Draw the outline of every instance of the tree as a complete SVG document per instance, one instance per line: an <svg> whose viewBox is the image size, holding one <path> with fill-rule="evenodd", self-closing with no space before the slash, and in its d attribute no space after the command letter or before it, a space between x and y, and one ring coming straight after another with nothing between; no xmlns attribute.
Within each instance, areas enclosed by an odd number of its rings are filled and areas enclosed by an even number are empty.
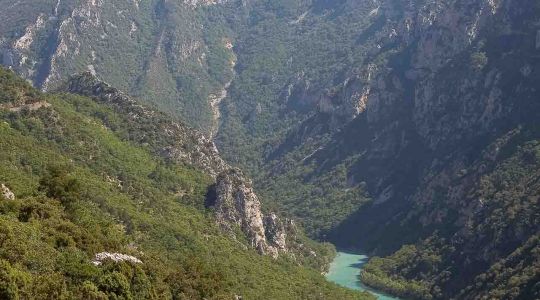
<svg viewBox="0 0 540 300"><path fill-rule="evenodd" d="M40 185L39 189L44 192L47 196L59 200L66 208L72 202L81 198L81 186L79 181L71 176L67 167L56 165L52 165L48 167L46 175L42 177L39 183Z"/></svg>
<svg viewBox="0 0 540 300"><path fill-rule="evenodd" d="M475 52L471 54L471 65L473 69L479 71L483 69L487 64L488 62L488 58L485 52Z"/></svg>

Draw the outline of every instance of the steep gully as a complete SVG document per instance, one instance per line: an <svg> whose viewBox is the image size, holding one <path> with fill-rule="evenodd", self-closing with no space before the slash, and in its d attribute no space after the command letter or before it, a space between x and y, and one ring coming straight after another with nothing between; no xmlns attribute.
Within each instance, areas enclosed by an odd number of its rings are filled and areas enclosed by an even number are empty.
<svg viewBox="0 0 540 300"><path fill-rule="evenodd" d="M213 122L210 132L210 136L213 141L219 130L221 114L221 109L220 107L222 102L228 95L228 88L232 85L234 78L236 74L235 69L237 63L237 59L234 50L234 46L231 41L225 39L225 43L224 47L228 49L231 53L230 66L231 78L225 83L223 87L220 91L216 93L210 94L208 98L212 113L213 117L212 116Z"/></svg>

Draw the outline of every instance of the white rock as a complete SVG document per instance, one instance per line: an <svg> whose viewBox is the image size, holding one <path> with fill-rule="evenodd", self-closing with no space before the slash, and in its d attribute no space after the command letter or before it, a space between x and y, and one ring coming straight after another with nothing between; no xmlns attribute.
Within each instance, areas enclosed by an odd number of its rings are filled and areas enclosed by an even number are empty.
<svg viewBox="0 0 540 300"><path fill-rule="evenodd" d="M141 260L133 256L128 255L119 253L117 253L101 252L101 253L96 254L94 259L92 263L97 266L101 265L105 260L111 260L115 262L121 262L125 261L137 264L141 264L142 262Z"/></svg>
<svg viewBox="0 0 540 300"><path fill-rule="evenodd" d="M3 184L1 184L0 189L0 191L3 197L8 200L15 200L15 195L8 187Z"/></svg>

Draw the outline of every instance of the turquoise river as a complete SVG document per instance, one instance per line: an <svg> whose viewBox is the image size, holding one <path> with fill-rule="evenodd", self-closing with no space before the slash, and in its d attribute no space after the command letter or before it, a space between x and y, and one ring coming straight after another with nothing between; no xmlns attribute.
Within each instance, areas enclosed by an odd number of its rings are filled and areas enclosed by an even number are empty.
<svg viewBox="0 0 540 300"><path fill-rule="evenodd" d="M362 284L359 279L359 275L363 265L367 262L368 258L366 255L354 254L343 252L339 252L331 265L329 271L326 276L328 280L349 288L359 290L366 290L376 295L379 300L397 300L397 298L382 294Z"/></svg>

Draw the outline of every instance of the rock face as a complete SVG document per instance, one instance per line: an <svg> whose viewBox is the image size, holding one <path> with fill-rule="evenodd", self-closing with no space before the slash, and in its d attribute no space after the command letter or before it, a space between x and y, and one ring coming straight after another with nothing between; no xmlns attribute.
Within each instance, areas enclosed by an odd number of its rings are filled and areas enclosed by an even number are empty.
<svg viewBox="0 0 540 300"><path fill-rule="evenodd" d="M3 197L8 200L15 200L15 195L5 184L1 184L0 187L0 192Z"/></svg>
<svg viewBox="0 0 540 300"><path fill-rule="evenodd" d="M222 89L230 74L217 80L207 72L214 67L209 65L208 59L213 53L222 51L224 46L205 39L203 29L206 25L200 18L199 8L217 5L223 5L230 1L222 0L144 1L134 0L114 0L110 1L94 0L63 1L59 0L43 1L37 6L33 0L22 0L13 5L5 5L0 15L5 25L0 27L0 63L32 82L34 86L46 90L54 90L73 74L89 71L98 75L122 90L173 114L208 132L213 129L214 123L211 117L212 110L211 103L199 99L209 99L211 94ZM231 73L226 65L224 70L215 71ZM190 97L194 101L183 101ZM227 38L222 36L215 39Z"/></svg>
<svg viewBox="0 0 540 300"><path fill-rule="evenodd" d="M140 137L127 136L137 143L150 145L154 151L172 162L191 165L201 169L216 180L215 189L209 194L208 205L215 208L217 221L222 227L232 233L236 232L233 228L238 225L248 239L250 245L261 253L277 257L279 253L287 251L286 239L287 235L277 216L273 213L265 217L261 209L260 201L253 189L251 181L239 170L231 167L221 158L213 142L200 133L179 122L170 121L170 117L141 105L136 101L120 91L101 81L90 72L79 75L73 76L64 88L70 92L91 97L98 101L106 103L126 117L132 129L138 128L148 135Z"/></svg>
<svg viewBox="0 0 540 300"><path fill-rule="evenodd" d="M142 264L143 262L139 259L133 256L128 255L119 253L117 253L102 252L96 254L94 259L92 263L97 266L101 265L104 261L109 260L113 261L114 262L129 262L135 264Z"/></svg>
<svg viewBox="0 0 540 300"><path fill-rule="evenodd" d="M286 238L287 235L282 225L280 226L278 217L272 213L268 216L264 216L261 211L261 205L257 196L254 192L251 182L245 179L240 170L236 169L230 169L218 175L215 188L216 193L213 205L216 211L218 222L229 231L233 232L232 226L237 226L245 232L250 244L262 254L267 254L273 257L278 257L280 251L287 251Z"/></svg>

